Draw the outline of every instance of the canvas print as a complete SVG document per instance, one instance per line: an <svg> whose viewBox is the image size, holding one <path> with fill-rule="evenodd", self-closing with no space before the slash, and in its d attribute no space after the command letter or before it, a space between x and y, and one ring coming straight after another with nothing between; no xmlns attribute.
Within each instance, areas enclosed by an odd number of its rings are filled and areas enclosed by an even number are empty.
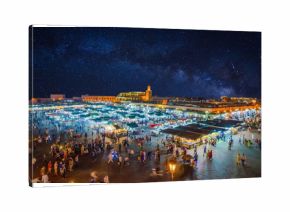
<svg viewBox="0 0 290 212"><path fill-rule="evenodd" d="M243 178L261 177L261 32L135 28L95 27L57 27L29 26L29 182L31 186L52 185L56 183L133 183Z"/></svg>

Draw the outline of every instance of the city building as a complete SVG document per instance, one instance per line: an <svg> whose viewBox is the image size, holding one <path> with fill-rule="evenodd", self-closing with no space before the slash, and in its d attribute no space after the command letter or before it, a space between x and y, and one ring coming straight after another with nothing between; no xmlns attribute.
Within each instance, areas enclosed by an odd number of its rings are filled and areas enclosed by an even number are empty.
<svg viewBox="0 0 290 212"><path fill-rule="evenodd" d="M51 94L50 97L51 100L54 101L60 101L65 99L65 95L63 94Z"/></svg>
<svg viewBox="0 0 290 212"><path fill-rule="evenodd" d="M167 105L169 101L169 98L165 97L162 97L154 96L150 102L154 104L156 104Z"/></svg>
<svg viewBox="0 0 290 212"><path fill-rule="evenodd" d="M134 101L141 102L139 101L148 102L152 100L152 92L150 84L149 86L148 84L147 89L145 92L139 92L141 91L135 92L123 92L118 94L117 99L120 101Z"/></svg>
<svg viewBox="0 0 290 212"><path fill-rule="evenodd" d="M222 102L226 102L241 103L256 103L257 101L257 99L256 98L240 97L232 97L222 96L221 99Z"/></svg>
<svg viewBox="0 0 290 212"><path fill-rule="evenodd" d="M46 103L47 103L51 102L51 98L33 98L35 97L31 98L32 99L28 102L31 104Z"/></svg>
<svg viewBox="0 0 290 212"><path fill-rule="evenodd" d="M34 104L38 103L38 99L36 98L31 98L30 103L30 104Z"/></svg>
<svg viewBox="0 0 290 212"><path fill-rule="evenodd" d="M94 96L84 95L82 96L81 97L82 101L87 102L116 102L118 101L116 97L114 96Z"/></svg>

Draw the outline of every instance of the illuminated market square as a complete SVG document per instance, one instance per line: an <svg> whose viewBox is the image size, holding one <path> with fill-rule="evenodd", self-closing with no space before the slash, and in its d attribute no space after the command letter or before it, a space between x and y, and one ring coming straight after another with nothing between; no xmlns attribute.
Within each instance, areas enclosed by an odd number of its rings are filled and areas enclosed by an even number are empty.
<svg viewBox="0 0 290 212"><path fill-rule="evenodd" d="M30 72L29 125L29 178L31 183L129 183L175 181L222 179L261 177L261 147L260 34L253 32L242 32L179 30L170 30L107 28L43 28L31 27L30 32L34 37L31 57L34 61ZM195 46L193 39L198 39L199 44ZM199 62L191 58L200 58ZM214 47L208 46L205 41Z"/></svg>

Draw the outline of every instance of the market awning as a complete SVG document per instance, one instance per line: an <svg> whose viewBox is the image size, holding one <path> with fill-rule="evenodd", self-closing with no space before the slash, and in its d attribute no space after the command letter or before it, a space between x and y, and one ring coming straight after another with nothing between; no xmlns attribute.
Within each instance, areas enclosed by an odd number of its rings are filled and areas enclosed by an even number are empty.
<svg viewBox="0 0 290 212"><path fill-rule="evenodd" d="M160 126L162 124L149 124L149 127L152 128L157 127L155 126Z"/></svg>
<svg viewBox="0 0 290 212"><path fill-rule="evenodd" d="M202 121L199 123L213 127L220 128L225 128L236 127L242 124L242 121L234 120L228 120L218 119L214 119L212 120Z"/></svg>
<svg viewBox="0 0 290 212"><path fill-rule="evenodd" d="M137 128L139 126L135 123L127 123L127 126L131 128Z"/></svg>
<svg viewBox="0 0 290 212"><path fill-rule="evenodd" d="M192 140L195 140L204 136L205 136L205 134L201 134L193 132L180 130L172 129L166 129L161 131L168 134L170 134L184 138Z"/></svg>

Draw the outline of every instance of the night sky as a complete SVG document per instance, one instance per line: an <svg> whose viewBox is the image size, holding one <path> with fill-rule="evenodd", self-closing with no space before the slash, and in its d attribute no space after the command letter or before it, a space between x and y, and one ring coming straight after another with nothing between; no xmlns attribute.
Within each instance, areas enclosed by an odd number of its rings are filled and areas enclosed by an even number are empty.
<svg viewBox="0 0 290 212"><path fill-rule="evenodd" d="M30 89L33 81L33 97L48 97L52 93L63 93L68 97L79 96L83 94L98 95L116 95L120 92L129 91L144 91L149 83L153 91L153 96L174 96L216 98L224 95L229 96L244 96L261 98L261 33L254 32L211 31L189 30L182 30L118 28L92 28L60 27L54 28L34 27L30 37L33 42L32 53L32 80L30 80Z"/></svg>

